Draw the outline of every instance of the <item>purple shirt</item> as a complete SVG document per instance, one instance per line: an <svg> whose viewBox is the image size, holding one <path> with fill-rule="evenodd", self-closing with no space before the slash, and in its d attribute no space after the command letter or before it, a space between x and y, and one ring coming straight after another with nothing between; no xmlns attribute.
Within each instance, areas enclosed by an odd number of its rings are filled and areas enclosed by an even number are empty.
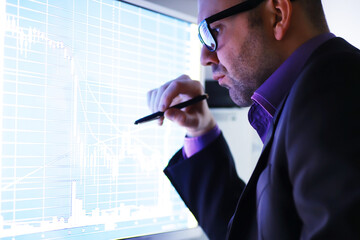
<svg viewBox="0 0 360 240"><path fill-rule="evenodd" d="M306 62L314 51L322 44L328 40L335 37L335 35L331 33L325 33L313 38L302 45L290 55L290 57L265 81L254 93L252 97L253 103L250 108L248 116L249 118L249 122L259 135L263 143L269 129L270 124L275 113L282 100L289 91L300 73ZM221 134L217 125L216 127L204 135L193 138L185 137L183 152L184 157L190 157L204 148Z"/></svg>

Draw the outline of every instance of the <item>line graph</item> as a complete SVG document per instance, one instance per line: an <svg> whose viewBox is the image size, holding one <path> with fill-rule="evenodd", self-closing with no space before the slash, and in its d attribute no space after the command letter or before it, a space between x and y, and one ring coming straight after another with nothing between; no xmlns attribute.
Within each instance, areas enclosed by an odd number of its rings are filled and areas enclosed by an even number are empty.
<svg viewBox="0 0 360 240"><path fill-rule="evenodd" d="M0 68L4 80L0 88L1 99L0 108L2 124L0 152L1 156L0 171L0 239L77 239L91 239L91 233L96 233L105 238L119 238L180 229L196 225L195 221L162 173L164 167L171 156L182 144L184 132L167 122L161 129L151 124L133 127L133 120L147 112L145 95L147 91L185 72L197 79L199 71L197 51L198 44L193 38L196 27L192 24L121 2L107 0L65 1L51 2L39 0L16 1L8 0L0 4L0 14L3 20L0 31L0 53L4 60Z"/></svg>

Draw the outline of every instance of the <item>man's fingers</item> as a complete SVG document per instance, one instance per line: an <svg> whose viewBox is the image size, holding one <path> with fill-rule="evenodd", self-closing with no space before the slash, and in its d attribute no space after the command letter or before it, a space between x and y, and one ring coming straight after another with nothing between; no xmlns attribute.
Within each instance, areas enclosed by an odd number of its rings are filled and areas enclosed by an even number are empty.
<svg viewBox="0 0 360 240"><path fill-rule="evenodd" d="M204 91L202 86L200 82L198 81L191 80L188 76L184 75L183 75L176 79L177 80L171 82L163 92L159 101L160 105L159 109L163 111L168 108L176 97L180 95L185 94L188 96L188 99L183 99L183 101L187 100L198 95L203 94Z"/></svg>
<svg viewBox="0 0 360 240"><path fill-rule="evenodd" d="M164 117L162 117L158 119L157 122L159 126L162 126L164 121Z"/></svg>
<svg viewBox="0 0 360 240"><path fill-rule="evenodd" d="M186 121L186 116L185 112L182 111L178 109L173 108L169 108L171 109L166 110L164 116L168 119L176 123L181 126L185 126L184 125Z"/></svg>
<svg viewBox="0 0 360 240"><path fill-rule="evenodd" d="M148 92L147 95L147 103L149 108L153 113L154 111L154 95L156 90L152 90Z"/></svg>

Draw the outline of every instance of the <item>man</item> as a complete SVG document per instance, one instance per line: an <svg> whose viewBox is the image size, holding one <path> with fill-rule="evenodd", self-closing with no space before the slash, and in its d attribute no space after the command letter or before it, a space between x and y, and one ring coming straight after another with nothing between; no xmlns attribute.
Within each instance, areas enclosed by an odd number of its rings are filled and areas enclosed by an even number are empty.
<svg viewBox="0 0 360 240"><path fill-rule="evenodd" d="M182 76L148 93L148 102L153 111L165 110L165 117L186 128L187 132L184 147L170 161L165 172L210 239L360 239L360 123L360 51L330 33L325 19L320 0L199 0L199 36L203 44L200 62L212 68L214 78L222 86L228 88L231 97L238 106L251 106L249 113L250 124L255 128L265 145L256 167L247 185L237 177L230 151L205 102L199 103L184 110L168 109L172 104L202 94L204 90L198 82Z"/></svg>

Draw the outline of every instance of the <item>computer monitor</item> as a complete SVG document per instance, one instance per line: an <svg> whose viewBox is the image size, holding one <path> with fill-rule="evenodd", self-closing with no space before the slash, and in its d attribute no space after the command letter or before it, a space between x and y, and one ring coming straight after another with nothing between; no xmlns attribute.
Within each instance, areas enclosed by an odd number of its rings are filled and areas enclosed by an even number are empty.
<svg viewBox="0 0 360 240"><path fill-rule="evenodd" d="M195 20L171 11L157 10L157 6L140 0L125 2L110 0L2 0L0 4L0 127L0 156L0 239L82 239L192 239L201 235L196 221L162 172L171 156L182 146L184 131L166 120L161 128L154 122L134 126L135 120L150 113L146 100L146 92L184 73L195 79L200 79L200 67L199 62L200 46L197 39Z"/></svg>

